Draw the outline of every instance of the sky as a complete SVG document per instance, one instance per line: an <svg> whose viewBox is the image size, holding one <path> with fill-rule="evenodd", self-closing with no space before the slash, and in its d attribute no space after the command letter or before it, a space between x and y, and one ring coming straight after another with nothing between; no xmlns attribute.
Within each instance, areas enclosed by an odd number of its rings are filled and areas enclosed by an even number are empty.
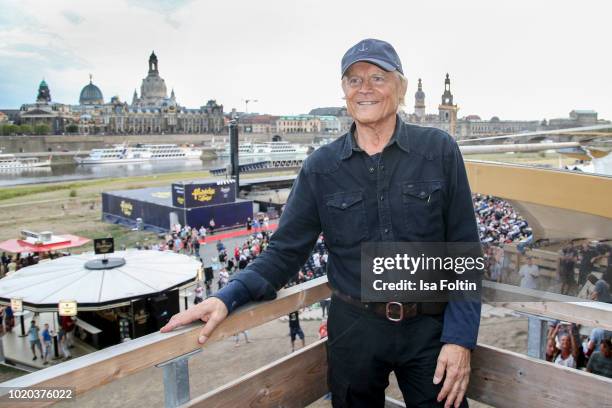
<svg viewBox="0 0 612 408"><path fill-rule="evenodd" d="M249 104L249 111L277 114L306 113L315 107L344 105L340 83L340 60L346 50L364 38L377 38L390 42L399 53L409 84L406 111L412 113L417 80L422 77L428 113L436 113L443 89L445 73L450 73L452 91L461 116L476 114L487 120L495 115L503 119L535 119L566 117L572 109L595 109L601 118L612 119L612 93L609 21L612 2L593 0L572 1L558 0L471 1L329 0L203 1L193 0L0 0L0 108L15 108L34 101L40 81L45 78L54 101L76 105L81 88L89 82L89 73L108 101L115 94L128 103L148 72L148 58L153 49L159 59L159 70L170 91L173 87L179 104L195 109L213 98L229 112L233 107L243 112L246 98L258 100Z"/></svg>

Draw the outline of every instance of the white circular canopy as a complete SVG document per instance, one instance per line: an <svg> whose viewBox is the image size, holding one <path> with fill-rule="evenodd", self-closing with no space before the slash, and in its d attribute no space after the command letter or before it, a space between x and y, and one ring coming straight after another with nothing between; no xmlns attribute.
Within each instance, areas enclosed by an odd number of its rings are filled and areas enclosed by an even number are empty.
<svg viewBox="0 0 612 408"><path fill-rule="evenodd" d="M103 257L92 252L78 255L68 256L26 267L0 280L0 300L7 304L13 298L21 298L25 309L38 311L56 309L60 300L76 300L79 310L101 310L128 303L132 299L161 292L187 284L195 280L200 263L194 258L166 251L138 250L130 250L111 253L108 258L125 258L125 264L117 268L96 270L86 269L85 262Z"/></svg>

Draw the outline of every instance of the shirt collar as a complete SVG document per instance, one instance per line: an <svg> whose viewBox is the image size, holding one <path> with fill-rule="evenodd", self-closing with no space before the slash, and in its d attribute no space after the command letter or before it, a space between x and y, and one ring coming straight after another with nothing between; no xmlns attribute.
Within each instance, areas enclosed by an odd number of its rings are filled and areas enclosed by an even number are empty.
<svg viewBox="0 0 612 408"><path fill-rule="evenodd" d="M405 130L406 127L404 123L398 115L396 115L396 123L394 132L391 138L385 147L386 148L395 143L403 150L408 153L409 151L409 142ZM355 132L356 126L354 121L345 139L345 142L341 152L341 159L343 160L349 158L353 152L360 152L364 151L360 148L355 139Z"/></svg>

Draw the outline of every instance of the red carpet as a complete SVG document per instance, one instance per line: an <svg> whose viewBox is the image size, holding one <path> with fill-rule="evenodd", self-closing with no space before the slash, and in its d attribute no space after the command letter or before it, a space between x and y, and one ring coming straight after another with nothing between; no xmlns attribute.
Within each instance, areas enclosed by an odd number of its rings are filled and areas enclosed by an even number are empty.
<svg viewBox="0 0 612 408"><path fill-rule="evenodd" d="M208 234L205 240L200 240L200 243L209 243L214 242L220 240L224 240L238 237L242 236L246 236L264 230L261 227L256 229L254 228L249 231L245 228L224 232L216 233L212 235ZM266 231L273 231L277 229L278 223L270 223Z"/></svg>

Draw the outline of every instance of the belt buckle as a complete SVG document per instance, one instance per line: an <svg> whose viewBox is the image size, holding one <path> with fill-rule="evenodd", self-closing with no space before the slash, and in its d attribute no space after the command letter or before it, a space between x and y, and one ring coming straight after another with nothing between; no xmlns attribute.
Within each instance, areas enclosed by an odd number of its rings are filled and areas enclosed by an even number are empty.
<svg viewBox="0 0 612 408"><path fill-rule="evenodd" d="M403 304L399 302L389 302L385 304L386 310L386 318L391 321L395 322L399 322L403 320L404 315ZM399 318L394 317L390 316L391 306L393 306L394 305L399 307Z"/></svg>

